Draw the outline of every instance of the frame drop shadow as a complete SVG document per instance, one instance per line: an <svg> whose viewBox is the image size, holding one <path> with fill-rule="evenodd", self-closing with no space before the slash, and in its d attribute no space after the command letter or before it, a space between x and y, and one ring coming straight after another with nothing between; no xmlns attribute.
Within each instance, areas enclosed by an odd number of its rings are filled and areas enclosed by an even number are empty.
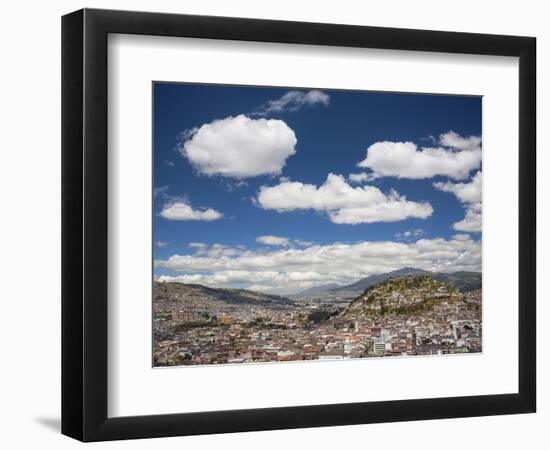
<svg viewBox="0 0 550 450"><path fill-rule="evenodd" d="M61 432L61 419L58 417L37 417L39 418L35 418L35 422L52 431L59 433Z"/></svg>

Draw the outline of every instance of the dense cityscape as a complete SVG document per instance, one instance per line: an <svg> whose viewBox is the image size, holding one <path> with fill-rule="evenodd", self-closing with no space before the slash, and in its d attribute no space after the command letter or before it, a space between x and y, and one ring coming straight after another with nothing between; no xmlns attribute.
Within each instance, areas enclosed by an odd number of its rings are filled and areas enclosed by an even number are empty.
<svg viewBox="0 0 550 450"><path fill-rule="evenodd" d="M434 276L413 273L396 278L388 274L387 278L366 288L362 293L333 290L283 297L238 289L216 289L192 284L155 282L153 303L154 355L154 366L166 366L321 360L338 360L355 358L476 353L482 351L481 282L480 274L474 274L477 281L473 285L465 283L460 273L456 276L445 276L445 282Z"/></svg>

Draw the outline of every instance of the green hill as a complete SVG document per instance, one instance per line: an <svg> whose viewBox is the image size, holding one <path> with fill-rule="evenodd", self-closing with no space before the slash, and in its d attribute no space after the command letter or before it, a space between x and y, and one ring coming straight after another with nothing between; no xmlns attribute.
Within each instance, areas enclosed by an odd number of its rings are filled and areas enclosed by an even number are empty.
<svg viewBox="0 0 550 450"><path fill-rule="evenodd" d="M366 315L371 316L393 314L418 314L431 309L437 304L450 303L463 299L463 295L456 287L427 275L420 275L388 279L376 285L368 287L361 295L351 302L349 306L341 314L345 316L357 316Z"/></svg>

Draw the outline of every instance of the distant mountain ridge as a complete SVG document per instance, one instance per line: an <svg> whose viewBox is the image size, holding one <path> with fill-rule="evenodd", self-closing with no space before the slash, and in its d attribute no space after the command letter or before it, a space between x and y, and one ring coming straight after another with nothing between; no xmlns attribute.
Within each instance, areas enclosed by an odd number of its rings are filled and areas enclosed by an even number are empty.
<svg viewBox="0 0 550 450"><path fill-rule="evenodd" d="M422 269L418 269L409 267L404 268L381 274L374 275L361 279L356 282L346 286L342 286L336 289L332 289L331 291L363 291L369 287L384 281L390 278L399 278L413 275L427 275L431 272Z"/></svg>
<svg viewBox="0 0 550 450"><path fill-rule="evenodd" d="M198 284L188 284L176 282L154 282L153 291L153 299L158 302L165 301L176 301L182 296L200 296L228 303L239 304L245 303L250 304L269 304L274 306L279 305L294 305L293 301L287 297L236 288L213 288Z"/></svg>
<svg viewBox="0 0 550 450"><path fill-rule="evenodd" d="M361 279L356 282L349 285L332 288L322 291L333 293L349 291L361 292L372 286L392 278L400 278L410 276L430 275L435 279L439 281L443 281L450 285L459 289L463 292L466 292L482 288L482 277L480 272L476 272L460 271L447 273L441 272L433 272L422 269L407 267L400 269L385 273L374 275Z"/></svg>
<svg viewBox="0 0 550 450"><path fill-rule="evenodd" d="M293 294L296 295L302 295L313 294L321 292L328 291L334 289L338 289L342 286L336 283L330 283L325 285L315 286L300 292L297 294Z"/></svg>
<svg viewBox="0 0 550 450"><path fill-rule="evenodd" d="M457 271L459 272L445 273L434 273L433 277L439 281L443 281L452 286L457 288L463 292L467 292L482 288L482 274L479 272Z"/></svg>
<svg viewBox="0 0 550 450"><path fill-rule="evenodd" d="M480 272L457 271L449 273L435 272L410 267L406 267L394 271L370 276L359 280L349 285L338 285L334 283L313 287L292 296L295 300L302 296L321 294L330 294L337 297L340 293L348 295L357 295L370 287L390 279L428 275L439 281L444 282L465 292L482 288L482 278ZM153 287L154 301L177 301L178 296L185 296L189 295L200 296L232 304L260 304L276 306L281 305L295 305L295 301L288 297L236 288L213 288L198 284L189 284L174 282L155 282Z"/></svg>

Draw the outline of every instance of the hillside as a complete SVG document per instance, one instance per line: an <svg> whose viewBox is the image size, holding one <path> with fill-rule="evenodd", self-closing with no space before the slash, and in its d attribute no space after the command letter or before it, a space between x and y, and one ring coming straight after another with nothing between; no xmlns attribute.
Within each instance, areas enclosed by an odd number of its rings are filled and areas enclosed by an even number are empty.
<svg viewBox="0 0 550 450"><path fill-rule="evenodd" d="M203 298L216 301L220 301L231 304L261 304L266 306L289 305L294 305L293 301L285 297L257 292L244 289L226 288L212 288L197 284L188 284L173 282L154 282L153 289L153 298L154 302L167 302L182 301L188 298Z"/></svg>
<svg viewBox="0 0 550 450"><path fill-rule="evenodd" d="M456 288L431 276L423 275L419 276L408 276L400 278L391 278L368 288L341 313L345 316L368 316L392 314L417 314L430 310L436 305L444 303L451 303L463 299L463 294Z"/></svg>
<svg viewBox="0 0 550 450"><path fill-rule="evenodd" d="M430 275L435 279L444 282L465 292L481 289L482 285L482 278L480 272L473 272L461 271L449 273L437 272L432 272L421 269L408 267L385 273L367 277L349 285L330 289L326 291L331 293L338 294L338 292L350 291L361 292L368 288L391 278L399 278L407 276L426 275Z"/></svg>

